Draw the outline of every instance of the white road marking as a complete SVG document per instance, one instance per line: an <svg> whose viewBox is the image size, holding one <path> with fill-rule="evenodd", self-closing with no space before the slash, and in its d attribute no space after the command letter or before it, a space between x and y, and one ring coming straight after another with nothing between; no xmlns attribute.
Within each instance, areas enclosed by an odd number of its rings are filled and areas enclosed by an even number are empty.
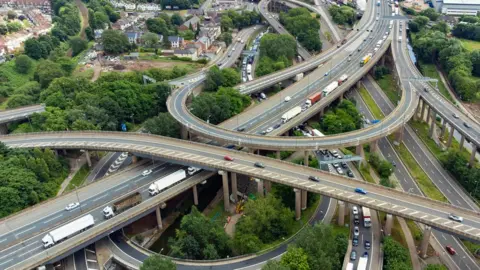
<svg viewBox="0 0 480 270"><path fill-rule="evenodd" d="M43 222L45 224L50 222L63 216L63 214L60 214Z"/></svg>
<svg viewBox="0 0 480 270"><path fill-rule="evenodd" d="M0 266L12 261L14 259L10 259L10 260L2 262L1 264L0 262Z"/></svg>
<svg viewBox="0 0 480 270"><path fill-rule="evenodd" d="M17 238L18 236L19 235L29 231L34 229L35 228L37 227L35 226L34 226L30 228L16 234L15 235Z"/></svg>
<svg viewBox="0 0 480 270"><path fill-rule="evenodd" d="M114 190L115 191L119 191L129 186L127 185L129 184L122 186Z"/></svg>

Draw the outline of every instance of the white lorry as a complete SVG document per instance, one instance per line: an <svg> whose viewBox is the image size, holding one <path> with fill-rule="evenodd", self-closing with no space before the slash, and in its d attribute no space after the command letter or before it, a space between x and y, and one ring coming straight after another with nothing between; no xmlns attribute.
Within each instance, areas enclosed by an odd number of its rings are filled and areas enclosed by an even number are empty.
<svg viewBox="0 0 480 270"><path fill-rule="evenodd" d="M364 223L364 227L367 228L371 227L371 216L369 208L363 207L362 208Z"/></svg>
<svg viewBox="0 0 480 270"><path fill-rule="evenodd" d="M365 270L367 269L368 257L367 257L361 256L363 257L360 257L357 267L357 270Z"/></svg>
<svg viewBox="0 0 480 270"><path fill-rule="evenodd" d="M253 65L249 64L247 66L247 74L251 74L252 70L252 66Z"/></svg>
<svg viewBox="0 0 480 270"><path fill-rule="evenodd" d="M299 73L298 75L297 73L294 79L295 82L297 82L301 80L302 78L303 80L304 74L303 73Z"/></svg>
<svg viewBox="0 0 480 270"><path fill-rule="evenodd" d="M148 190L150 195L154 196L168 188L185 179L186 178L186 174L184 169L181 169L177 171L156 181L150 185Z"/></svg>
<svg viewBox="0 0 480 270"><path fill-rule="evenodd" d="M45 235L42 239L42 241L44 248L49 248L57 243L62 241L83 231L94 226L94 219L92 215L88 214L88 215L82 217L60 227L51 231Z"/></svg>
<svg viewBox="0 0 480 270"><path fill-rule="evenodd" d="M338 85L338 81L335 81L331 83L326 87L324 88L322 92L323 92L323 96L325 97L337 88L339 84Z"/></svg>
<svg viewBox="0 0 480 270"><path fill-rule="evenodd" d="M283 114L281 118L283 123L285 123L296 116L301 113L302 109L300 106L296 106L284 114Z"/></svg>

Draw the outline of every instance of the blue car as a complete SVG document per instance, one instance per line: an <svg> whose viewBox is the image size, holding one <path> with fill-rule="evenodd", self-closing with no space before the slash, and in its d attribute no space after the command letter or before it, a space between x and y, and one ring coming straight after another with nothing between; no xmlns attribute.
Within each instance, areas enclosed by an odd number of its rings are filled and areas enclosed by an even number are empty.
<svg viewBox="0 0 480 270"><path fill-rule="evenodd" d="M367 191L361 188L355 188L355 192L358 193L365 195L367 194Z"/></svg>

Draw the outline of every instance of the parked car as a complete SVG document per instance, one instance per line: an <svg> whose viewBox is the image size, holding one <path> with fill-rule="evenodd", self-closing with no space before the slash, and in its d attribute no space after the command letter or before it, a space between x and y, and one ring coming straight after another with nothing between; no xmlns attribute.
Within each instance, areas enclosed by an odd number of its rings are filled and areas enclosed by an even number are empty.
<svg viewBox="0 0 480 270"><path fill-rule="evenodd" d="M357 193L359 193L365 195L367 194L367 191L362 188L355 188L354 192L355 191Z"/></svg>
<svg viewBox="0 0 480 270"><path fill-rule="evenodd" d="M152 170L150 169L146 170L145 169L142 173L142 176L146 176L152 173Z"/></svg>
<svg viewBox="0 0 480 270"><path fill-rule="evenodd" d="M358 239L353 239L352 242L353 247L354 246L358 246L359 242Z"/></svg>
<svg viewBox="0 0 480 270"><path fill-rule="evenodd" d="M228 156L224 156L224 160L229 161L234 161L234 159L232 157Z"/></svg>
<svg viewBox="0 0 480 270"><path fill-rule="evenodd" d="M79 205L79 202L73 202L75 203L71 203L66 206L65 210L70 211L78 207L79 207L80 203Z"/></svg>
<svg viewBox="0 0 480 270"><path fill-rule="evenodd" d="M337 168L336 169L337 173L341 175L344 175L344 171L339 167Z"/></svg>
<svg viewBox="0 0 480 270"><path fill-rule="evenodd" d="M350 257L351 260L356 260L356 258L357 254L355 250L352 250Z"/></svg>
<svg viewBox="0 0 480 270"><path fill-rule="evenodd" d="M341 162L342 169L343 168L348 168L348 166L346 162Z"/></svg>
<svg viewBox="0 0 480 270"><path fill-rule="evenodd" d="M352 171L351 170L347 170L347 176L352 177L350 178L354 178L354 175Z"/></svg>

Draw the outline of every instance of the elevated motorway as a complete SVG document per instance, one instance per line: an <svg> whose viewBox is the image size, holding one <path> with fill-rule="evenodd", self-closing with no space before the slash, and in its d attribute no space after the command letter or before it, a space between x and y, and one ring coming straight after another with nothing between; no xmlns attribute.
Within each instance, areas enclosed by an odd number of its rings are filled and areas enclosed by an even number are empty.
<svg viewBox="0 0 480 270"><path fill-rule="evenodd" d="M393 112L381 122L368 128L347 133L319 138L277 137L244 134L207 124L190 113L185 104L187 98L191 90L187 87L174 92L167 102L169 112L191 132L220 142L234 144L255 149L274 150L299 150L353 146L357 146L389 135L405 124L415 112L418 99L411 84L407 81L403 83L404 90L401 101ZM357 67L360 58L368 52L375 46L375 42L382 38L388 28L387 20L382 20L375 29L373 38L368 42L361 42L367 39L368 33L361 35L359 43L351 45L359 48L362 53L358 53L353 56L353 65L345 60L330 70L334 74L341 74L341 72L350 72L350 78L331 94L280 128L277 133L285 132L294 125L317 114L320 110L347 90L369 71L385 52L391 40L391 35L369 63L361 68ZM316 82L301 89L305 98L313 91L319 91L321 87L326 85L328 81L322 76L318 83ZM375 13L375 7L372 8L371 16ZM400 68L399 74L403 75L404 70ZM347 52L339 55L347 56ZM264 113L270 113L267 108ZM305 84L309 81L301 80Z"/></svg>
<svg viewBox="0 0 480 270"><path fill-rule="evenodd" d="M0 124L5 124L13 121L22 120L27 118L33 114L36 113L44 112L45 110L45 106L44 104L40 104L38 105L34 105L5 110L4 111L0 111Z"/></svg>
<svg viewBox="0 0 480 270"><path fill-rule="evenodd" d="M430 199L368 183L355 180L282 161L256 155L198 143L152 135L115 132L55 132L49 133L24 134L1 136L0 139L8 146L14 148L31 148L36 147L58 149L83 149L122 152L126 151L163 158L178 163L186 163L201 167L232 172L279 183L303 190L316 193L343 201L367 207L416 221L476 241L480 241L480 213ZM448 213L454 213L464 217L464 223L457 223L448 219ZM367 190L369 194L363 195L352 192L357 187ZM319 177L320 183L307 180L310 175ZM252 166L256 161L264 164L266 168L259 168ZM223 159L227 154L235 160L230 162ZM165 200L156 200L156 196L146 202L156 201L160 202ZM135 207L133 211L141 211L142 207ZM54 247L62 247L62 243Z"/></svg>

